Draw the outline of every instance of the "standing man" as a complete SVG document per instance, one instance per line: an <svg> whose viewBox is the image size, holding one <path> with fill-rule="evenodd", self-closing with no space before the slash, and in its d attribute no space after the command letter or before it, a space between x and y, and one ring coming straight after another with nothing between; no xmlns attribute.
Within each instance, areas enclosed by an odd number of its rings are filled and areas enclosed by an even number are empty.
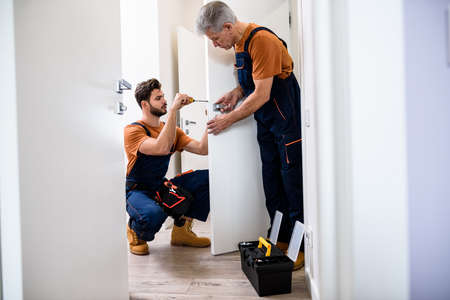
<svg viewBox="0 0 450 300"><path fill-rule="evenodd" d="M183 94L177 94L170 109L167 109L167 102L158 80L152 79L137 84L135 94L136 100L142 111L142 119L125 127L124 134L125 150L128 157L126 191L126 208L130 217L127 229L127 234L130 252L137 255L149 255L147 241L152 241L168 216L155 200L159 188L163 183L168 167L171 155L176 151L187 151L202 155L208 155L208 143L206 130L200 141L192 139L176 126L176 114L179 109L190 103L188 95ZM206 247L210 245L210 240L205 237L197 237L192 230L192 218L206 221L210 209L209 198L209 181L208 170L193 171L171 179L172 184L183 188L192 194L194 199L184 216L174 224L171 236L171 244L195 247ZM160 122L160 117L168 113L167 123Z"/></svg>
<svg viewBox="0 0 450 300"><path fill-rule="evenodd" d="M286 44L269 29L252 23L245 23L238 20L233 12L224 2L214 1L202 6L196 21L197 31L207 36L212 42L215 47L220 47L227 50L234 47L236 58L235 68L238 72L239 86L222 96L216 103L222 104L222 112L230 112L220 115L207 123L209 133L218 134L236 122L253 114L257 122L257 136L262 161L263 183L266 200L266 206L272 223L276 209L281 211L284 217L281 226L277 246L286 251L296 220L303 222L303 199L302 176L301 136L300 89L293 72L293 62L287 50ZM304 264L304 253L299 251L299 255L294 265L294 269L300 269ZM240 106L235 109L236 102L246 97Z"/></svg>

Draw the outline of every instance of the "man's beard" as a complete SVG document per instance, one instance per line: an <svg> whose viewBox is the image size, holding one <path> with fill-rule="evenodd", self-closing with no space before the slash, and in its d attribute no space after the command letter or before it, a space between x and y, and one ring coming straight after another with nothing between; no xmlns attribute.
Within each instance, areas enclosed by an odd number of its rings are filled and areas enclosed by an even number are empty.
<svg viewBox="0 0 450 300"><path fill-rule="evenodd" d="M160 117L166 114L168 112L165 110L160 109L153 107L150 103L150 107L149 112L153 115L159 117Z"/></svg>

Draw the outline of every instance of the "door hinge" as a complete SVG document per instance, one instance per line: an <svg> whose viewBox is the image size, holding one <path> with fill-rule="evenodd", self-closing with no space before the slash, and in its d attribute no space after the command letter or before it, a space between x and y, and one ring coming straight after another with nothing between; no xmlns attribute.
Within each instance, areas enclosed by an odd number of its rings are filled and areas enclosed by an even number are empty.
<svg viewBox="0 0 450 300"><path fill-rule="evenodd" d="M310 111L308 108L305 112L305 125L306 127L310 127L311 126L310 115Z"/></svg>
<svg viewBox="0 0 450 300"><path fill-rule="evenodd" d="M313 235L312 231L308 230L306 231L305 232L305 244L308 248L312 249L313 247Z"/></svg>

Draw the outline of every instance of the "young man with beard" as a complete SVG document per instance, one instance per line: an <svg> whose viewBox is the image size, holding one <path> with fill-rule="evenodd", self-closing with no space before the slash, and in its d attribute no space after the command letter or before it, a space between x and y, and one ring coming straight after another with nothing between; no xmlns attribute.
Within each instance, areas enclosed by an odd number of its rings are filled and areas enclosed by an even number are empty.
<svg viewBox="0 0 450 300"><path fill-rule="evenodd" d="M189 96L182 94L177 94L171 107L167 110L167 102L161 89L161 85L157 79L151 79L137 84L135 98L142 111L142 119L125 127L124 134L125 150L128 158L126 196L126 208L130 217L127 229L127 234L130 252L137 255L149 255L148 241L152 241L168 216L155 200L155 193L162 184L167 171L171 155L176 151L187 151L201 155L208 155L208 143L206 130L200 141L192 139L176 126L176 113L184 106L189 104ZM197 170L171 179L172 183L183 188L191 193L194 199L189 209L182 218L173 227L171 237L171 244L195 247L206 247L210 245L210 240L205 237L197 237L192 230L192 218L206 222L209 211L209 181L208 170ZM168 113L166 124L160 121L160 117Z"/></svg>

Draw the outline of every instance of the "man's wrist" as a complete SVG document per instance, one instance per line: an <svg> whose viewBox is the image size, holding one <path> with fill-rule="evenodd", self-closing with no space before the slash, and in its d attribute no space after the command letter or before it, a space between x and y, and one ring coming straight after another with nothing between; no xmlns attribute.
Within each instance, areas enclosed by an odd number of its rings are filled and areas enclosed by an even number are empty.
<svg viewBox="0 0 450 300"><path fill-rule="evenodd" d="M227 114L226 115L228 119L228 120L231 124L230 125L234 124L235 122L239 120L239 112L238 110L234 110L232 111Z"/></svg>
<svg viewBox="0 0 450 300"><path fill-rule="evenodd" d="M243 90L241 86L237 86L235 89L236 93L239 98L239 99L243 97L244 95Z"/></svg>

